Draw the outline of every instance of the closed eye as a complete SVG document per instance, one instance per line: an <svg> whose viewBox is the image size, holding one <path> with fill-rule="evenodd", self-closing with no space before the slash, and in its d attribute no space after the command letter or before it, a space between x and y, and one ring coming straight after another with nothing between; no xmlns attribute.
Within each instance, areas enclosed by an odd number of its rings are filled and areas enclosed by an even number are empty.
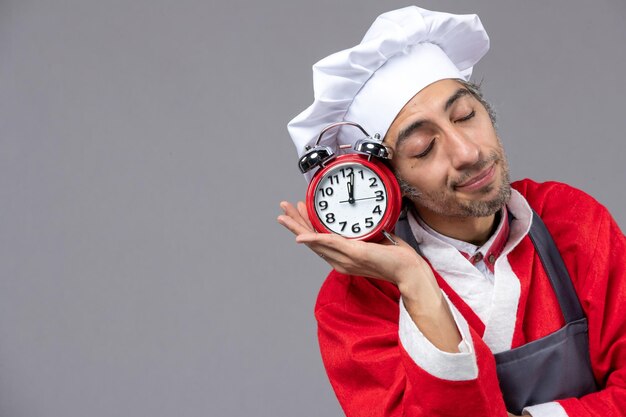
<svg viewBox="0 0 626 417"><path fill-rule="evenodd" d="M466 121L474 117L475 116L475 112L473 109L470 113L465 116L461 118L456 120L455 122L461 122Z"/></svg>
<svg viewBox="0 0 626 417"><path fill-rule="evenodd" d="M424 151L414 156L416 158L422 158L428 155L434 146L435 140L436 139L433 139L428 146Z"/></svg>

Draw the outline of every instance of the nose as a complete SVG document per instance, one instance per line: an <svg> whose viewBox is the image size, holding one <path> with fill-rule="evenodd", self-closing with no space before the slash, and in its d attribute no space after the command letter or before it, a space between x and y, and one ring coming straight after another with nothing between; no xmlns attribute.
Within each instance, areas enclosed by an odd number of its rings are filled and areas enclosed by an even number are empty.
<svg viewBox="0 0 626 417"><path fill-rule="evenodd" d="M457 170L461 170L475 166L481 159L481 153L479 145L470 137L453 126L445 131L447 151L449 157L452 165Z"/></svg>

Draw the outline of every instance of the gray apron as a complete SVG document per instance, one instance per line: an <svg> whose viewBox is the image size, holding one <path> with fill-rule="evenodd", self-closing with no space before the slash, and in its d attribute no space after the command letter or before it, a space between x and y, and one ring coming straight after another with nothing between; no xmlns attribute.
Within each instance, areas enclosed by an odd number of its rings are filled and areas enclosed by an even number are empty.
<svg viewBox="0 0 626 417"><path fill-rule="evenodd" d="M520 415L524 407L570 397L579 397L597 390L597 385L592 373L589 355L587 321L564 263L552 238L540 217L533 210L533 218L529 235L553 287L566 323L563 328L547 336L510 350L495 354L498 377L507 411ZM396 226L396 234L408 243L420 254L419 248L404 212Z"/></svg>

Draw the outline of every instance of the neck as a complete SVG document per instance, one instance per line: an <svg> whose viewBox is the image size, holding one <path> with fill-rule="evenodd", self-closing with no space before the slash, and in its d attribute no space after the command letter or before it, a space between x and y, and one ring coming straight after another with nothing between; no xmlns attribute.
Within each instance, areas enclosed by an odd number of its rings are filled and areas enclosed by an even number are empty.
<svg viewBox="0 0 626 417"><path fill-rule="evenodd" d="M440 215L422 207L416 207L416 210L421 219L430 227L434 230L446 236L473 244L477 246L482 246L490 237L497 226L496 221L496 214L484 217L449 217Z"/></svg>

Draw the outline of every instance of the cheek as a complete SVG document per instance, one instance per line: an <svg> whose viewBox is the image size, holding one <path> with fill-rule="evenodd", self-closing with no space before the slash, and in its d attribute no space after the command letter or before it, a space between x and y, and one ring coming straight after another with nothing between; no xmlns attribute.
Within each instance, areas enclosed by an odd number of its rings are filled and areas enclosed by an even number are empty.
<svg viewBox="0 0 626 417"><path fill-rule="evenodd" d="M496 132L493 126L489 120L485 120L472 131L472 135L484 145L491 147L499 147L499 142Z"/></svg>
<svg viewBox="0 0 626 417"><path fill-rule="evenodd" d="M411 185L419 190L424 192L443 189L446 183L447 173L441 165L433 164L428 164L418 160L410 160L408 161L397 161L399 162L394 168L394 172Z"/></svg>

